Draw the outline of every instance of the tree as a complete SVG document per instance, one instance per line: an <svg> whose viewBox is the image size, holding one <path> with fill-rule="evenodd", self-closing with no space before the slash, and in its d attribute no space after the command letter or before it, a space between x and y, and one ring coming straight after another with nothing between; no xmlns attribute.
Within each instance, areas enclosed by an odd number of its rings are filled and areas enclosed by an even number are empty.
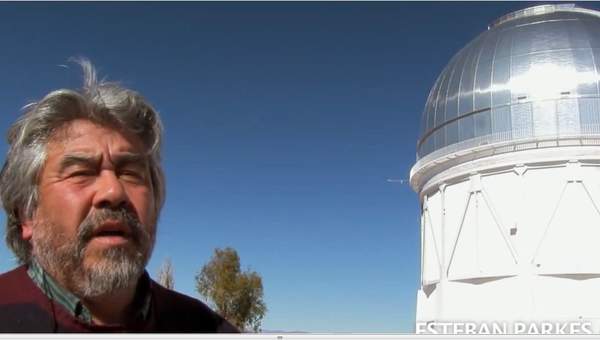
<svg viewBox="0 0 600 340"><path fill-rule="evenodd" d="M267 310L266 306L263 300L263 291L262 280L259 274L254 271L247 270L242 272L240 268L240 260L237 252L232 248L228 247L224 249L217 248L209 262L203 266L200 272L196 277L196 290L207 299L215 310L242 331L252 330L257 333L260 329L260 324Z"/></svg>
<svg viewBox="0 0 600 340"><path fill-rule="evenodd" d="M159 283L164 287L170 289L174 289L174 285L173 268L172 263L170 258L167 258L162 264L159 270L159 272L157 278L158 283Z"/></svg>

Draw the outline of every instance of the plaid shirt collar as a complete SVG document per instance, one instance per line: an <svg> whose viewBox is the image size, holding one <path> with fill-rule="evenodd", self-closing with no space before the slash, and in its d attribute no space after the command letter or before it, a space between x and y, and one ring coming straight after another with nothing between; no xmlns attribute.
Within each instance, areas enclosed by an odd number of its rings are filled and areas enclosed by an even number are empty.
<svg viewBox="0 0 600 340"><path fill-rule="evenodd" d="M85 323L92 324L92 320L91 313L83 304L79 298L59 285L51 276L47 274L34 259L28 267L27 273L39 288L51 299L60 304L76 318ZM151 295L149 287L150 283L150 279L148 273L144 272L138 284L135 297L133 303L137 305L136 311L137 315L137 320L146 321L149 314L151 303Z"/></svg>

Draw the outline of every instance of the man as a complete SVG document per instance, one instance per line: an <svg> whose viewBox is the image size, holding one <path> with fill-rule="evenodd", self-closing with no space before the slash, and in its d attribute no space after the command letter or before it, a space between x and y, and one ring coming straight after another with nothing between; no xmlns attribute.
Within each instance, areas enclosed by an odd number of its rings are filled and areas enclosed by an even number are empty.
<svg viewBox="0 0 600 340"><path fill-rule="evenodd" d="M155 240L157 220L165 197L164 179L160 164L161 124L158 114L139 94L113 83L97 82L93 65L82 59L85 81L82 91L58 90L50 93L40 101L27 106L23 115L10 129L8 134L9 150L0 177L0 194L7 217L7 242L22 266L0 276L0 332L237 332L236 328L199 301L162 287L150 278L144 269L150 257Z"/></svg>

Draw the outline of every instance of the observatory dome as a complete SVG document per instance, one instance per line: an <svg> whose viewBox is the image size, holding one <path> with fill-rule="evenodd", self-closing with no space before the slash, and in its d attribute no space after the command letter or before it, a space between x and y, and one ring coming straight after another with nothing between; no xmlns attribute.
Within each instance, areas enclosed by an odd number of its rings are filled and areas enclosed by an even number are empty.
<svg viewBox="0 0 600 340"><path fill-rule="evenodd" d="M555 4L532 7L508 14L498 19L454 56L440 74L430 92L422 115L420 136L417 146L417 158L422 162L475 148L522 144L526 142L550 140L559 141L600 135L600 98L599 87L600 51L600 12L581 8L571 4Z"/></svg>

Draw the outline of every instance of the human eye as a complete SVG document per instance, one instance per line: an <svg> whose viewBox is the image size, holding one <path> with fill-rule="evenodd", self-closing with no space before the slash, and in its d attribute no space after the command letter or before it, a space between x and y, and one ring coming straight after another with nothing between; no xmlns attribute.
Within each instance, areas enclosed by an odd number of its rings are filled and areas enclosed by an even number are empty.
<svg viewBox="0 0 600 340"><path fill-rule="evenodd" d="M118 172L118 176L124 180L136 183L140 183L145 182L146 177L145 175L145 171L136 167L127 167Z"/></svg>
<svg viewBox="0 0 600 340"><path fill-rule="evenodd" d="M72 181L79 182L83 182L88 180L92 178L97 175L97 171L95 169L84 167L74 167L72 168L67 170L66 173L66 178Z"/></svg>
<svg viewBox="0 0 600 340"><path fill-rule="evenodd" d="M78 170L73 172L69 175L72 177L89 176L93 176L94 174L94 172L90 170Z"/></svg>

